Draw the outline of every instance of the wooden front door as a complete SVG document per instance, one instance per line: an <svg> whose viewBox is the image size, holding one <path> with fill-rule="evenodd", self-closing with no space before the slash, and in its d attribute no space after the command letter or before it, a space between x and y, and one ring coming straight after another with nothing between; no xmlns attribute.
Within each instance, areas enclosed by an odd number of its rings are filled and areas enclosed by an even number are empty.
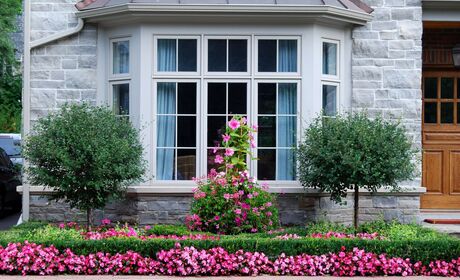
<svg viewBox="0 0 460 280"><path fill-rule="evenodd" d="M421 197L421 208L430 209L460 209L460 71L424 71L423 76L423 116L422 120L423 170L422 186L427 188L427 193Z"/></svg>

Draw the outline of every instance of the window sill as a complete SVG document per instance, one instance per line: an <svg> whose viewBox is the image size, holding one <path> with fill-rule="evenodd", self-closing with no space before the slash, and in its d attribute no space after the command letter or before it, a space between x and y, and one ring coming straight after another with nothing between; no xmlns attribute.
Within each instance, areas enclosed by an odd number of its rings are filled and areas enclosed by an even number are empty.
<svg viewBox="0 0 460 280"><path fill-rule="evenodd" d="M177 195L192 194L194 188L196 188L195 184L179 185L178 184L172 185L163 184L165 185L145 186L130 186L128 189L128 195L159 195L166 194ZM327 196L328 194L315 189L305 189L297 182L269 182L269 190L271 193L286 194L306 194L314 196ZM420 187L402 186L400 192L392 192L385 189L379 189L375 195L385 195L390 194L395 196L402 195L411 195L415 196L423 194L426 192L426 188ZM29 193L36 195L45 195L52 192L51 188L38 186L30 186ZM24 186L18 186L17 191L22 194L24 190ZM362 193L369 193L365 190L361 190ZM354 193L351 189L348 193Z"/></svg>

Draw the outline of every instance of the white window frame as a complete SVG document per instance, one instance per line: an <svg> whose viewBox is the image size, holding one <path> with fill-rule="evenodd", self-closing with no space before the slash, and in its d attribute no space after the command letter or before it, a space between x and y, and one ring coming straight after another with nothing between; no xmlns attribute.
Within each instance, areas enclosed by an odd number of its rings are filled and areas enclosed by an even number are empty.
<svg viewBox="0 0 460 280"><path fill-rule="evenodd" d="M341 44L340 40L334 39L322 38L321 41L321 74L322 80L340 82L340 78L341 74L340 71L341 67L340 63L341 59ZM336 75L324 74L323 73L323 66L324 54L323 49L324 43L336 44L337 45L336 62Z"/></svg>
<svg viewBox="0 0 460 280"><path fill-rule="evenodd" d="M257 123L258 117L257 109L258 105L257 84L261 82L266 83L295 83L297 87L297 100L296 123L297 133L296 137L297 143L301 137L301 120L302 79L301 73L303 68L302 59L302 35L273 36L252 34L245 35L237 34L216 35L203 33L199 35L182 35L156 34L152 35L153 50L151 83L152 91L152 108L149 118L153 124L157 123L157 84L163 82L179 83L184 82L193 82L197 84L197 131L196 148L197 152L196 175L201 176L207 173L208 138L207 134L208 112L207 105L208 95L207 88L208 83L247 83L247 118L250 125ZM248 59L247 72L207 72L207 39L245 39L248 43ZM157 72L157 52L158 39L174 39L178 40L192 38L197 40L197 72ZM258 39L281 40L297 40L297 72L257 72L258 44ZM192 186L195 182L187 180L157 180L156 175L157 164L156 160L157 152L157 128L155 124L151 134L152 138L150 142L152 146L151 159L151 169L153 176L153 185L169 187ZM250 170L254 177L257 173L257 161L248 161ZM268 182L274 182L286 185L295 185L299 182L288 180L276 180ZM253 156L257 155L257 148L251 149ZM256 133L254 141L258 141ZM279 149L275 147L277 154Z"/></svg>
<svg viewBox="0 0 460 280"><path fill-rule="evenodd" d="M133 67L131 50L132 52L132 37L131 35L127 35L125 36L121 36L113 37L109 39L109 49L110 47L109 56L109 79L110 81L122 79L131 79L132 67ZM129 44L129 69L128 73L118 74L114 74L113 67L113 62L114 49L113 47L114 43L119 42L123 42L128 40Z"/></svg>
<svg viewBox="0 0 460 280"><path fill-rule="evenodd" d="M302 67L301 63L302 59L302 40L301 36L255 36L254 50L255 56L254 75L257 77L271 77L275 79L282 77L296 77L301 78L301 71ZM279 64L279 40L297 40L297 72L278 72ZM259 56L258 49L259 51L259 40L277 40L277 47L276 68L276 72L259 72L258 68Z"/></svg>
<svg viewBox="0 0 460 280"><path fill-rule="evenodd" d="M323 96L324 92L323 91L323 87L324 85L335 86L336 88L336 114L340 114L340 107L339 103L341 99L339 98L341 97L340 90L340 82L328 81L322 81L321 84L321 110L324 110L323 105ZM335 117L333 116L326 116L326 115L323 117Z"/></svg>
<svg viewBox="0 0 460 280"><path fill-rule="evenodd" d="M120 116L127 116L130 120L133 111L132 96L132 77L131 75L133 67L132 51L132 35L122 35L124 36L109 37L109 68L107 80L108 80L107 97L107 101L112 111L114 110L113 105L114 85L124 84L128 84L129 92L129 115L117 115ZM128 40L129 44L129 69L128 73L118 74L113 74L113 60L114 50L113 45L117 42L123 42Z"/></svg>
<svg viewBox="0 0 460 280"><path fill-rule="evenodd" d="M253 104L253 114L252 123L258 124L259 111L258 110L258 87L259 83L276 83L276 106L278 105L278 85L281 83L291 83L297 85L296 102L297 107L296 110L296 144L301 140L301 125L300 121L301 117L301 96L302 88L301 90L302 80L300 79L254 79L254 87L252 96ZM278 135L278 122L276 122L276 133L275 137L277 145L276 147L262 147L262 148L258 146L258 133L255 134L254 140L256 143L256 148L251 149L253 155L257 158L259 149L275 149L275 161L278 157L278 143L277 139ZM294 180L261 180L262 182L266 182L271 183L275 182L288 185L291 184L295 184L297 180L297 175ZM254 174L258 174L258 170L257 161L251 161L251 170L254 170ZM278 111L278 107L276 107L276 114L270 114L270 116L274 116L277 120L279 116ZM276 173L278 166L276 166L275 171L275 177Z"/></svg>
<svg viewBox="0 0 460 280"><path fill-rule="evenodd" d="M200 76L201 71L201 67L200 63L202 59L201 56L202 52L201 51L201 35L153 35L153 61L151 62L153 66L153 72L154 76L159 77L174 77L195 76ZM157 61L158 53L158 39L171 39L176 40L176 71L172 72L158 71L158 65ZM178 40L182 39L195 39L197 43L197 59L196 63L197 69L196 71L178 71L179 56L178 55Z"/></svg>
<svg viewBox="0 0 460 280"><path fill-rule="evenodd" d="M320 51L321 49L321 65L320 69L321 81L321 110L323 110L323 85L327 85L336 86L336 115L341 113L340 109L341 91L341 40L337 39L322 37L320 43L321 41ZM323 74L323 43L332 43L337 45L337 52L336 56L337 60L336 65L336 71L337 75L329 75ZM332 116L324 116L327 117L334 117Z"/></svg>
<svg viewBox="0 0 460 280"><path fill-rule="evenodd" d="M203 128L207 128L202 131L202 143L203 147L202 156L203 160L200 165L204 174L207 174L207 151L213 147L208 147L208 132L207 134L208 126L208 117L210 116L221 115L219 114L208 114L208 83L227 83L227 95L228 93L228 83L246 83L247 85L246 97L247 107L247 118L249 123L253 114L251 103L251 99L252 83L250 78L244 79L238 79L226 78L228 79L220 78L216 79L212 78L206 78L203 80L202 99L201 105L203 106L203 114L201 115ZM226 113L226 118L230 115ZM228 73L234 73L233 71ZM226 101L228 102L228 97ZM228 122L228 120L225 121Z"/></svg>
<svg viewBox="0 0 460 280"><path fill-rule="evenodd" d="M201 79L193 78L161 78L157 79L153 79L152 83L153 89L152 115L151 118L154 124L158 123L157 118L157 89L158 83L196 83L196 107L196 123L197 127L196 142L196 176L200 176L200 164L202 161L200 149L200 142L201 136L199 132L202 130L201 123L201 107L202 99L200 95L201 85ZM156 170L157 164L156 160L157 152L157 126L155 124L155 128L152 131L152 139L153 147L152 158L153 158L152 162L154 181L163 185L182 185L192 183L194 182L190 180L158 180L156 174ZM177 147L177 135L174 136L176 137L175 142L176 146L170 149L181 149ZM177 98L176 101L176 113L173 115L177 116ZM177 172L177 161L175 167ZM177 85L176 87L176 96L177 94ZM177 129L177 122L176 124L176 131Z"/></svg>
<svg viewBox="0 0 460 280"><path fill-rule="evenodd" d="M116 116L126 117L130 118L130 116L132 113L133 107L132 103L131 90L131 84L130 80L115 80L117 81L109 82L109 92L112 93L108 95L108 101L112 110L116 109L113 107L114 98L113 97L115 92L114 91L114 86L119 85L126 84L128 85L129 95L128 93L129 105L129 114L127 115L118 115Z"/></svg>
<svg viewBox="0 0 460 280"><path fill-rule="evenodd" d="M251 57L251 50L253 45L251 40L251 36L239 36L237 35L233 36L229 35L221 36L210 36L204 35L203 61L205 65L203 66L204 70L205 68L204 75L209 76L220 76L224 77L235 76L249 76L252 70L251 65L252 58ZM240 72L228 71L228 62L229 54L228 41L231 40L247 40L247 72ZM226 48L226 63L227 71L223 72L208 71L208 42L210 39L225 40L227 41Z"/></svg>

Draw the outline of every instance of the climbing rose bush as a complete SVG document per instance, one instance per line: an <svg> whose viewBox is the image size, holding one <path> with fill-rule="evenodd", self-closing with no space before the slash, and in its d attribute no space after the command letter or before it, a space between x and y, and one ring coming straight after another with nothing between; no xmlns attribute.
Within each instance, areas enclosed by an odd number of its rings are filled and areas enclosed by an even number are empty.
<svg viewBox="0 0 460 280"><path fill-rule="evenodd" d="M178 244L172 249L158 251L156 258L146 257L132 251L113 255L101 252L85 255L77 255L69 249L60 251L53 246L47 247L27 242L21 243L10 243L6 248L0 247L0 274L45 275L68 274L97 275L146 275L211 276L246 275L259 275L264 274L273 275L318 276L324 275L341 276L373 276L377 275L400 276L447 276L456 277L460 276L460 258L449 261L435 260L425 266L420 262L413 261L396 257L390 257L384 254L379 255L355 248L349 252L344 247L339 253L330 253L318 256L305 254L294 256L287 256L283 254L272 259L262 253L238 250L234 253L230 253L219 247L206 250L199 250L193 247L182 247Z"/></svg>
<svg viewBox="0 0 460 280"><path fill-rule="evenodd" d="M206 231L224 234L234 234L244 232L254 233L267 231L278 227L279 223L278 216L278 211L274 204L275 197L267 191L269 186L260 186L255 178L250 177L246 162L249 158L254 159L249 148L255 148L254 134L257 130L256 126L250 127L245 118L233 117L228 123L220 145L214 148L214 161L218 166L218 170L212 169L206 177L194 179L198 185L194 192L194 199L191 210L192 214L186 218L186 223L189 229L193 230Z"/></svg>

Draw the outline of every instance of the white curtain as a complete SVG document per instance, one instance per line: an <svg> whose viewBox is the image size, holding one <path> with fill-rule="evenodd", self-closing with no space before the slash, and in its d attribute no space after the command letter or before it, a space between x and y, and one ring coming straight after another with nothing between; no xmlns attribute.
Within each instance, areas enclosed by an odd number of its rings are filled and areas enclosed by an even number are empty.
<svg viewBox="0 0 460 280"><path fill-rule="evenodd" d="M296 123L297 101L297 84L289 83L280 83L278 90L278 115L280 115L278 118L278 148L279 146L277 157L277 180L295 180L295 163L293 149L296 145L296 138L297 128Z"/></svg>
<svg viewBox="0 0 460 280"><path fill-rule="evenodd" d="M157 67L159 72L175 72L176 70L176 40L174 39L159 39L158 42L158 65Z"/></svg>
<svg viewBox="0 0 460 280"><path fill-rule="evenodd" d="M175 114L176 102L176 83L158 83L157 104L157 110L159 115L157 119L157 147L162 147L157 149L157 157L156 161L157 165L156 176L156 180L174 180L175 160L174 150L175 144L176 120L174 116L164 114Z"/></svg>
<svg viewBox="0 0 460 280"><path fill-rule="evenodd" d="M337 75L337 44L331 43L323 43L323 74L330 75Z"/></svg>
<svg viewBox="0 0 460 280"><path fill-rule="evenodd" d="M114 42L113 45L113 73L116 74L124 74L129 73L129 41L122 41L118 42Z"/></svg>
<svg viewBox="0 0 460 280"><path fill-rule="evenodd" d="M297 41L295 40L279 40L279 72L297 72Z"/></svg>

